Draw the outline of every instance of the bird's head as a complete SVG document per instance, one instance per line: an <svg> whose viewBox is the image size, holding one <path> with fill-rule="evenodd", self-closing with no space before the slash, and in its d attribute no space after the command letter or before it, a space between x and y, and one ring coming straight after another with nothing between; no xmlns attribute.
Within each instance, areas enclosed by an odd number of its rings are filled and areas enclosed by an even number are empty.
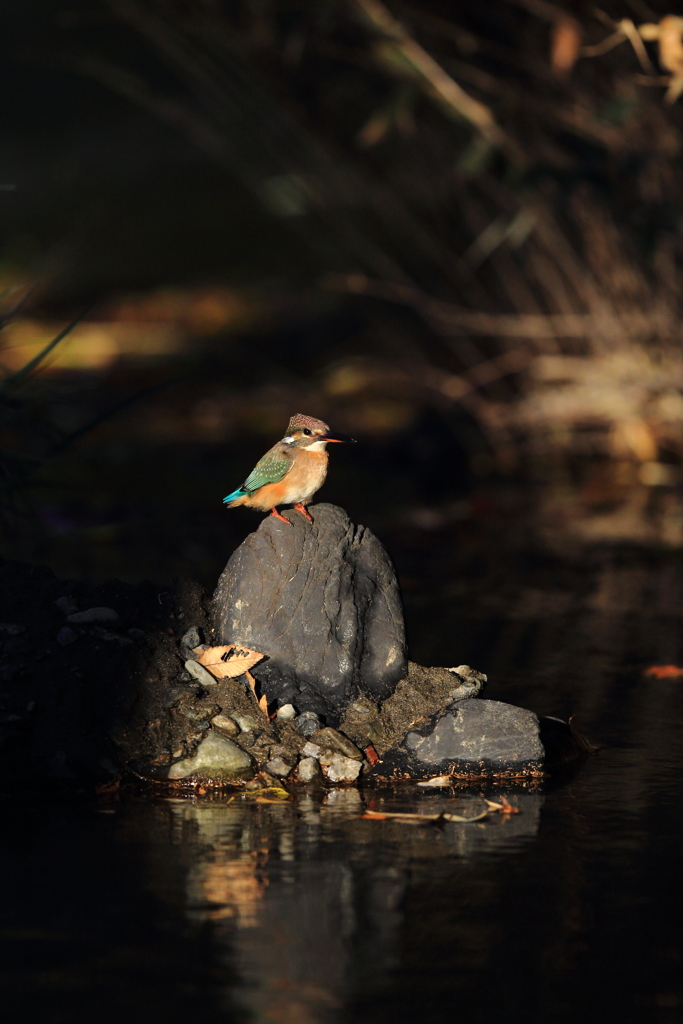
<svg viewBox="0 0 683 1024"><path fill-rule="evenodd" d="M346 443L353 442L354 439L345 435L332 432L327 424L320 420L301 414L297 414L290 419L286 435L282 438L282 443L292 447L312 449L316 451L324 450L326 444L331 442Z"/></svg>

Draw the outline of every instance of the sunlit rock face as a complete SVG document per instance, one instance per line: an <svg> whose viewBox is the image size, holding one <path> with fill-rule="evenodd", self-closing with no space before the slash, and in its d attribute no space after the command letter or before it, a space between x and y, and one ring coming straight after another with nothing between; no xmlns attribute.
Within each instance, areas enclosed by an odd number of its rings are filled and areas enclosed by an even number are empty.
<svg viewBox="0 0 683 1024"><path fill-rule="evenodd" d="M199 745L193 757L179 761L172 765L168 773L168 778L174 780L191 778L201 780L224 782L236 781L251 774L252 759L249 754L229 739L212 730Z"/></svg>
<svg viewBox="0 0 683 1024"><path fill-rule="evenodd" d="M402 607L395 571L387 552L370 530L353 524L342 509L328 504L311 505L312 525L298 511L287 511L291 526L268 516L233 554L219 582L213 602L219 643L240 643L268 657L252 671L270 700L292 704L300 711L315 711L335 725L348 702L363 691L376 699L388 696L408 671Z"/></svg>

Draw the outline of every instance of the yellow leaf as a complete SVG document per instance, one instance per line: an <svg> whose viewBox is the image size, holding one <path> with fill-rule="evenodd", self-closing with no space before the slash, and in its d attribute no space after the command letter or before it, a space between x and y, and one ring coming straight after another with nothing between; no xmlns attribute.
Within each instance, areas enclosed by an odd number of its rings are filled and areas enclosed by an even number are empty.
<svg viewBox="0 0 683 1024"><path fill-rule="evenodd" d="M210 647L205 650L197 660L217 678L233 678L246 673L251 668L264 658L264 654L231 644L222 646Z"/></svg>
<svg viewBox="0 0 683 1024"><path fill-rule="evenodd" d="M680 76L683 71L683 18L671 15L663 18L659 25L659 56L661 64L675 76Z"/></svg>

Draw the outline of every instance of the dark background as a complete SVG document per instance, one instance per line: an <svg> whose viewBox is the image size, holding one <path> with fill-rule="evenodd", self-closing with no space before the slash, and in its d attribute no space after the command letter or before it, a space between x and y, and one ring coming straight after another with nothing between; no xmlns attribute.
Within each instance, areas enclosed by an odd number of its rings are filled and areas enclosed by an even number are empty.
<svg viewBox="0 0 683 1024"><path fill-rule="evenodd" d="M680 496L683 412L679 295L682 115L679 102L668 103L657 41L599 49L623 19L656 23L667 11L662 4L611 3L597 16L589 4L548 4L541 0L375 5L368 2L78 2L29 0L6 11L0 179L2 304L7 313L33 288L3 328L0 356L6 377L20 370L48 340L86 310L84 320L28 375L6 380L0 395L3 556L48 564L64 577L168 580L189 573L211 588L228 555L259 519L247 510L226 511L221 504L298 411L320 416L361 443L332 453L330 478L321 494L379 533L396 558L412 623L427 621L446 603L468 602L482 579L496 590L531 560L540 572L557 570L556 559L606 545L682 546L683 524Z"/></svg>

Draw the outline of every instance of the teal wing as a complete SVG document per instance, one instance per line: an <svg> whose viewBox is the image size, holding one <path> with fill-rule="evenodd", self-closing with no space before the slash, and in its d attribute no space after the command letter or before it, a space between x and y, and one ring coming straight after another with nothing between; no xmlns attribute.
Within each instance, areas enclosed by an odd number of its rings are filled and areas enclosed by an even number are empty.
<svg viewBox="0 0 683 1024"><path fill-rule="evenodd" d="M240 490L247 493L251 494L264 485L279 482L292 467L292 458L282 449L274 448L265 455L257 464L247 478Z"/></svg>

